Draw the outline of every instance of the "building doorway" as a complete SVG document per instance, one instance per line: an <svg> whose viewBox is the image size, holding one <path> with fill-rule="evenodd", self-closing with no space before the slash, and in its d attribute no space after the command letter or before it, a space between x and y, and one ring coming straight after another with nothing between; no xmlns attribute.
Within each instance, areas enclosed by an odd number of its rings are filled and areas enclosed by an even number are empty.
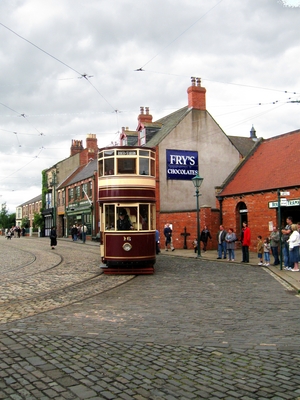
<svg viewBox="0 0 300 400"><path fill-rule="evenodd" d="M242 227L243 222L246 222L248 225L248 210L246 204L243 202L239 202L236 207L236 232L237 238L240 238L241 237Z"/></svg>

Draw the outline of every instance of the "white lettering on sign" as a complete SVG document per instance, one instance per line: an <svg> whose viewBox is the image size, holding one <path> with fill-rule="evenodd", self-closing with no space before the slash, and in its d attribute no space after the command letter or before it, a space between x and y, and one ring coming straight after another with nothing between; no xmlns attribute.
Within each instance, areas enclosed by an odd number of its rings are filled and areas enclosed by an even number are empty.
<svg viewBox="0 0 300 400"><path fill-rule="evenodd" d="M195 165L195 157L193 156L175 155L170 155L170 164L173 165L173 164L178 165Z"/></svg>
<svg viewBox="0 0 300 400"><path fill-rule="evenodd" d="M128 237L124 236L123 239L125 241L131 241L131 237Z"/></svg>
<svg viewBox="0 0 300 400"><path fill-rule="evenodd" d="M289 200L285 199L281 199L280 204L280 206L290 207L291 206L299 206L300 204L300 199ZM269 208L277 208L278 206L278 202L276 201L272 202L269 202L268 205Z"/></svg>
<svg viewBox="0 0 300 400"><path fill-rule="evenodd" d="M167 170L168 174L187 175L194 175L196 176L198 172L199 171L191 170L175 169L170 169L170 168Z"/></svg>

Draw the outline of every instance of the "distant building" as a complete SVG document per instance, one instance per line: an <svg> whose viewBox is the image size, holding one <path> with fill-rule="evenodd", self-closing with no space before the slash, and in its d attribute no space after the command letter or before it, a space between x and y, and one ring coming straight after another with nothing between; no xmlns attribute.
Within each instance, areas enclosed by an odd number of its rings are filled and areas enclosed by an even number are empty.
<svg viewBox="0 0 300 400"><path fill-rule="evenodd" d="M70 230L73 225L81 225L84 223L87 227L87 236L94 237L96 236L99 230L99 217L98 194L98 188L97 159L95 159L90 161L87 165L81 167L74 173L57 187L57 209L58 219L63 218L65 222L64 227L64 236L68 237L71 233Z"/></svg>
<svg viewBox="0 0 300 400"><path fill-rule="evenodd" d="M39 195L34 198L16 207L16 226L18 226L22 227L22 219L27 217L29 221L29 228L33 228L33 222L34 214L36 213L40 213L42 206L42 195Z"/></svg>
<svg viewBox="0 0 300 400"><path fill-rule="evenodd" d="M58 187L69 177L74 176L92 160L97 159L98 152L97 139L95 134L88 134L86 138L86 148L84 148L81 140L72 140L72 143L70 151L70 157L58 162L44 172L45 176L44 181L45 202L46 206L43 211L43 215L45 220L45 236L49 236L51 228L53 225L57 226L57 231L58 237L64 236L66 231L66 217L65 213L66 203L66 194L64 190L57 191Z"/></svg>

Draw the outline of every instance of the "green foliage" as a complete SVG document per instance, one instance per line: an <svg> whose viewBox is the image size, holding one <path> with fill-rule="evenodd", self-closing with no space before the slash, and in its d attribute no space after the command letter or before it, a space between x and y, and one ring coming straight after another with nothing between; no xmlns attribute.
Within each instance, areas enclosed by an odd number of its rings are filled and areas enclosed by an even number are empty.
<svg viewBox="0 0 300 400"><path fill-rule="evenodd" d="M9 226L7 227L11 227L16 225L16 213L12 213L8 215L8 224Z"/></svg>
<svg viewBox="0 0 300 400"><path fill-rule="evenodd" d="M28 217L26 216L22 218L21 225L22 227L29 228L30 226L30 222Z"/></svg>
<svg viewBox="0 0 300 400"><path fill-rule="evenodd" d="M9 218L8 211L6 207L6 203L2 203L4 204L1 204L0 219L0 228L6 229L7 228L12 227L10 226L9 225Z"/></svg>
<svg viewBox="0 0 300 400"><path fill-rule="evenodd" d="M33 223L33 228L39 228L37 227L43 228L44 224L44 220L43 216L39 213L34 212Z"/></svg>

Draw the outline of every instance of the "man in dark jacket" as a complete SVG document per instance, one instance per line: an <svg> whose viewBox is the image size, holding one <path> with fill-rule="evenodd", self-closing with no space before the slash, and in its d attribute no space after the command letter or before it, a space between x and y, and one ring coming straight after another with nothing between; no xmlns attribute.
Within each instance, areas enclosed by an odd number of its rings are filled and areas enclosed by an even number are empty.
<svg viewBox="0 0 300 400"><path fill-rule="evenodd" d="M202 243L203 241L203 251L206 252L208 239L209 237L211 240L211 235L209 230L207 226L205 225L204 229L201 231L200 240Z"/></svg>

